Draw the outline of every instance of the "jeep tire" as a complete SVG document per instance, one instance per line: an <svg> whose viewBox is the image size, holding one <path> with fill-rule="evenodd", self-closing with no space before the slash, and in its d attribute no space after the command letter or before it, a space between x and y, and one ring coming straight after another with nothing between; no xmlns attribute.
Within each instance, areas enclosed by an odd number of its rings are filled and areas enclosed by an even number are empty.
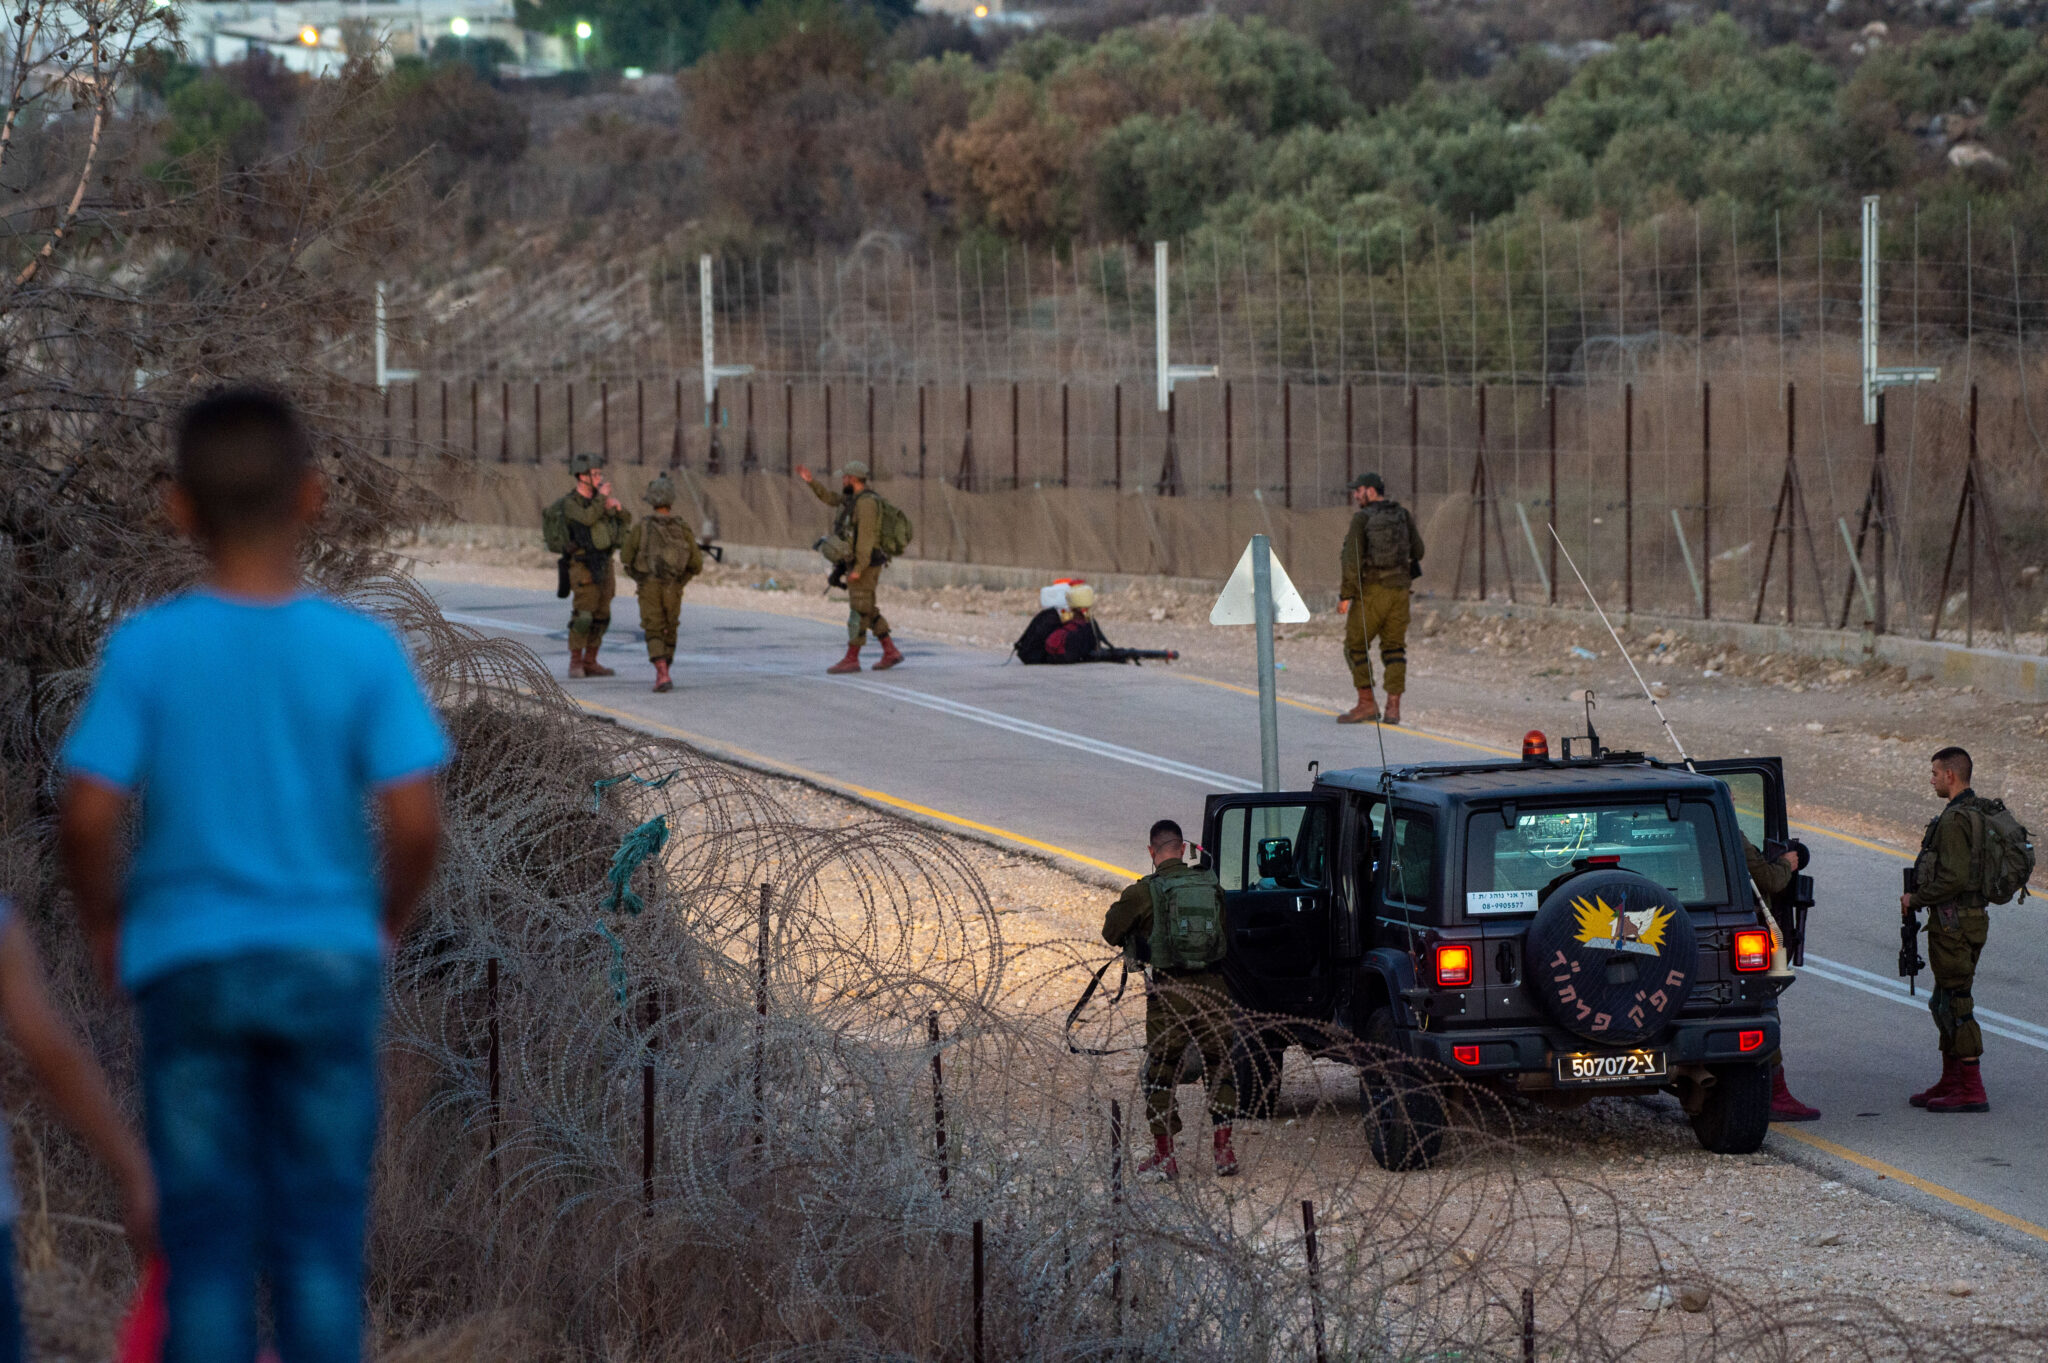
<svg viewBox="0 0 2048 1363"><path fill-rule="evenodd" d="M1441 1155L1447 1119L1442 1093L1423 1074L1416 1062L1401 1053L1398 1029L1390 1008L1382 1006L1368 1017L1363 1038L1371 1047L1360 1065L1360 1101L1371 1153L1382 1169L1400 1172L1430 1168Z"/></svg>
<svg viewBox="0 0 2048 1363"><path fill-rule="evenodd" d="M1706 1088L1699 1109L1690 1119L1702 1148L1718 1154L1748 1154L1760 1149L1770 1123L1771 1095L1771 1068L1764 1065L1716 1066L1712 1071L1715 1082Z"/></svg>

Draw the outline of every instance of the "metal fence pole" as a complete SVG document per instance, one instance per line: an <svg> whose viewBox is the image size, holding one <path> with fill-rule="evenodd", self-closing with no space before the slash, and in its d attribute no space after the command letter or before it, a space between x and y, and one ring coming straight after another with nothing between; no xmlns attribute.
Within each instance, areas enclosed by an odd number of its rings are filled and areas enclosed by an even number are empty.
<svg viewBox="0 0 2048 1363"><path fill-rule="evenodd" d="M1701 613L1703 619L1712 619L1712 474L1711 383L1702 383L1701 388L1701 468L1702 474L1701 571Z"/></svg>
<svg viewBox="0 0 2048 1363"><path fill-rule="evenodd" d="M938 1180L942 1199L950 1198L947 1146L947 1128L940 1047L941 1037L938 1012L932 1009L927 1016L928 1039L933 1049L931 1061L935 1144L935 1153L938 1169Z"/></svg>
<svg viewBox="0 0 2048 1363"><path fill-rule="evenodd" d="M1624 612L1632 616L1634 607L1633 516L1633 458L1634 452L1633 429L1633 384L1625 384L1623 505L1624 513Z"/></svg>
<svg viewBox="0 0 2048 1363"><path fill-rule="evenodd" d="M1557 604L1558 590L1556 525L1558 521L1557 385L1549 385L1547 400L1548 458L1547 519L1553 531L1547 543L1548 577L1548 601L1553 607Z"/></svg>
<svg viewBox="0 0 2048 1363"><path fill-rule="evenodd" d="M1308 1291L1313 1334L1315 1363L1327 1363L1326 1333L1319 1288L1319 1258L1313 1202L1305 1199L1301 1202L1302 1219L1304 1228Z"/></svg>

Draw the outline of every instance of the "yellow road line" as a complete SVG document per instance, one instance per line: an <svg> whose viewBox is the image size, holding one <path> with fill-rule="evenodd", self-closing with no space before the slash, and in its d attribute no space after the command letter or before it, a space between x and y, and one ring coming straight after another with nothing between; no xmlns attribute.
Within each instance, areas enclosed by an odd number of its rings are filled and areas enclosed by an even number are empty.
<svg viewBox="0 0 2048 1363"><path fill-rule="evenodd" d="M587 710L684 740L715 755L729 756L743 762L787 774L815 784L951 826L987 835L1062 859L1069 860L1131 880L1139 879L1141 873L1050 843L893 796L885 792L845 782L829 776L638 715L578 698L577 703Z"/></svg>
<svg viewBox="0 0 2048 1363"><path fill-rule="evenodd" d="M952 826L972 831L1131 879L1137 879L1140 873L1067 848L850 783L760 754L722 744L705 736L641 716L578 698L583 709L684 740L713 754L724 754L825 787ZM1830 1141L1789 1127L1774 1126L1774 1130L1788 1137L2025 1234L2048 1242L2048 1229ZM1886 851L1875 844L1859 844Z"/></svg>
<svg viewBox="0 0 2048 1363"><path fill-rule="evenodd" d="M1398 732L1411 734L1434 741L1503 757L1519 757L1518 753L1467 740L1459 739L1404 725L1394 726ZM1259 694L1256 689L1193 674L1173 673L1177 678L1253 697ZM1334 716L1341 712L1328 707L1277 696L1279 704L1321 715Z"/></svg>
<svg viewBox="0 0 2048 1363"><path fill-rule="evenodd" d="M1863 1155L1839 1144L1794 1128L1774 1124L1773 1131L1956 1206L2043 1241L2048 1241L2048 1229L1885 1163Z"/></svg>

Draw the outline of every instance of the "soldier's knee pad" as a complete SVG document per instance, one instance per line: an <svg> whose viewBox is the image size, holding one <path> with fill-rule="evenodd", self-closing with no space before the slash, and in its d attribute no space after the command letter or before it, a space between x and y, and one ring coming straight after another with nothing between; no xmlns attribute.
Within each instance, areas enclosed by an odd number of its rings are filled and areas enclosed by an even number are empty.
<svg viewBox="0 0 2048 1363"><path fill-rule="evenodd" d="M572 617L569 628L571 633L577 635L587 635L592 631L596 623L596 617L593 611L577 611Z"/></svg>
<svg viewBox="0 0 2048 1363"><path fill-rule="evenodd" d="M1400 647L1382 649L1382 659L1384 663L1390 666L1397 663L1405 663L1405 647Z"/></svg>

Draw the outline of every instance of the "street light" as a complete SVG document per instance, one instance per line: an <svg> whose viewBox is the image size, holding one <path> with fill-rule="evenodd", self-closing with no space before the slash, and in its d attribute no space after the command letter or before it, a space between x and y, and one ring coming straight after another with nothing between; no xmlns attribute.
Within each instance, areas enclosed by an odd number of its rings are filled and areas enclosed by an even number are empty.
<svg viewBox="0 0 2048 1363"><path fill-rule="evenodd" d="M593 35L593 27L589 21L579 20L575 26L575 33L578 41L588 41Z"/></svg>
<svg viewBox="0 0 2048 1363"><path fill-rule="evenodd" d="M449 27L452 34L458 38L467 37L470 31L469 21L465 17L458 16L451 19Z"/></svg>
<svg viewBox="0 0 2048 1363"><path fill-rule="evenodd" d="M298 41L303 45L309 47L318 47L321 37L319 30L311 25L306 25L299 30Z"/></svg>

